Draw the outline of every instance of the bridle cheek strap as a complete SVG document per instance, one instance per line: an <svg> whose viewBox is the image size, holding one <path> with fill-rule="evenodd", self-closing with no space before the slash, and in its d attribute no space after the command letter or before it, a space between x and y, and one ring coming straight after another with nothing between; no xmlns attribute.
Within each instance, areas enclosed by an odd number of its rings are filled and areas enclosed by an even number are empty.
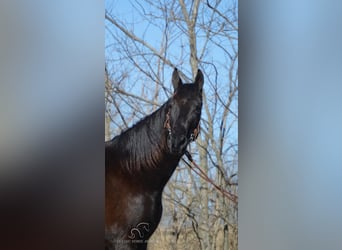
<svg viewBox="0 0 342 250"><path fill-rule="evenodd" d="M170 122L170 109L166 115L166 119L164 123L164 128L168 130L168 135L167 144L170 149L171 149L172 145L171 142L171 138L172 134Z"/></svg>
<svg viewBox="0 0 342 250"><path fill-rule="evenodd" d="M195 141L197 138L200 132L200 124L199 122L197 128L195 128L193 132L190 136L190 141Z"/></svg>
<svg viewBox="0 0 342 250"><path fill-rule="evenodd" d="M169 136L171 136L171 132L170 117L170 109L166 115L166 119L164 123L164 129L165 127L168 131Z"/></svg>

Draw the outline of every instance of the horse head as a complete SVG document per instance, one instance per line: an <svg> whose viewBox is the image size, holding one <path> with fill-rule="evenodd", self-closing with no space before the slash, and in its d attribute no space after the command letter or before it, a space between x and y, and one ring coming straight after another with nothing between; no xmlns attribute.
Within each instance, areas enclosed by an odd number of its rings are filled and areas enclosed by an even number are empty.
<svg viewBox="0 0 342 250"><path fill-rule="evenodd" d="M171 154L181 155L185 153L186 148L190 142L195 140L199 132L199 124L201 116L202 100L202 91L204 80L201 70L198 70L194 83L183 84L178 72L177 68L175 68L172 77L172 82L174 89L174 94L168 103L168 111L167 111L165 124L168 148Z"/></svg>

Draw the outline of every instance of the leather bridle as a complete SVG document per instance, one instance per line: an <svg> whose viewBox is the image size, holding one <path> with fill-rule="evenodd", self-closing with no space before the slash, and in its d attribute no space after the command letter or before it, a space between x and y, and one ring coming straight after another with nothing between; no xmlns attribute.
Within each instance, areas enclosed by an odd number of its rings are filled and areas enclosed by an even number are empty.
<svg viewBox="0 0 342 250"><path fill-rule="evenodd" d="M169 110L166 115L166 119L164 123L164 129L165 127L168 131L168 140L171 140L172 134L172 130L170 122L170 110ZM200 132L200 123L199 121L198 125L190 135L190 142L192 142L196 140Z"/></svg>

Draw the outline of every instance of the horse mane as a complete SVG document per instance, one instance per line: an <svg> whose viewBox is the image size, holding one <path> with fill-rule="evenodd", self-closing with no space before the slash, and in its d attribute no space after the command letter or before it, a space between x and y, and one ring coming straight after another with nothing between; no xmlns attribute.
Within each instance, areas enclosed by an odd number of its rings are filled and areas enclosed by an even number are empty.
<svg viewBox="0 0 342 250"><path fill-rule="evenodd" d="M166 117L167 110L169 106L169 101L168 101L151 114L136 123L136 124L124 131L119 135L115 137L110 141L106 142L106 150L113 150L114 154L114 158L120 159L120 161L117 165L123 170L131 173L148 169L157 168L160 161L167 150L167 144L165 134L164 124Z"/></svg>

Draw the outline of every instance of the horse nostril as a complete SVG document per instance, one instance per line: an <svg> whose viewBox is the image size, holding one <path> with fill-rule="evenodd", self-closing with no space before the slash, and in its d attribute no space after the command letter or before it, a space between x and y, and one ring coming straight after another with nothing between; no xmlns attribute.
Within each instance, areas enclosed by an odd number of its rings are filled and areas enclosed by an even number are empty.
<svg viewBox="0 0 342 250"><path fill-rule="evenodd" d="M175 140L173 144L172 145L172 151L179 153L183 151L187 145L187 141L188 141L186 137L187 136L180 136L177 138L175 138Z"/></svg>
<svg viewBox="0 0 342 250"><path fill-rule="evenodd" d="M182 146L184 146L185 143L186 145L186 137L184 136L183 135L180 139L180 143L178 143Z"/></svg>

